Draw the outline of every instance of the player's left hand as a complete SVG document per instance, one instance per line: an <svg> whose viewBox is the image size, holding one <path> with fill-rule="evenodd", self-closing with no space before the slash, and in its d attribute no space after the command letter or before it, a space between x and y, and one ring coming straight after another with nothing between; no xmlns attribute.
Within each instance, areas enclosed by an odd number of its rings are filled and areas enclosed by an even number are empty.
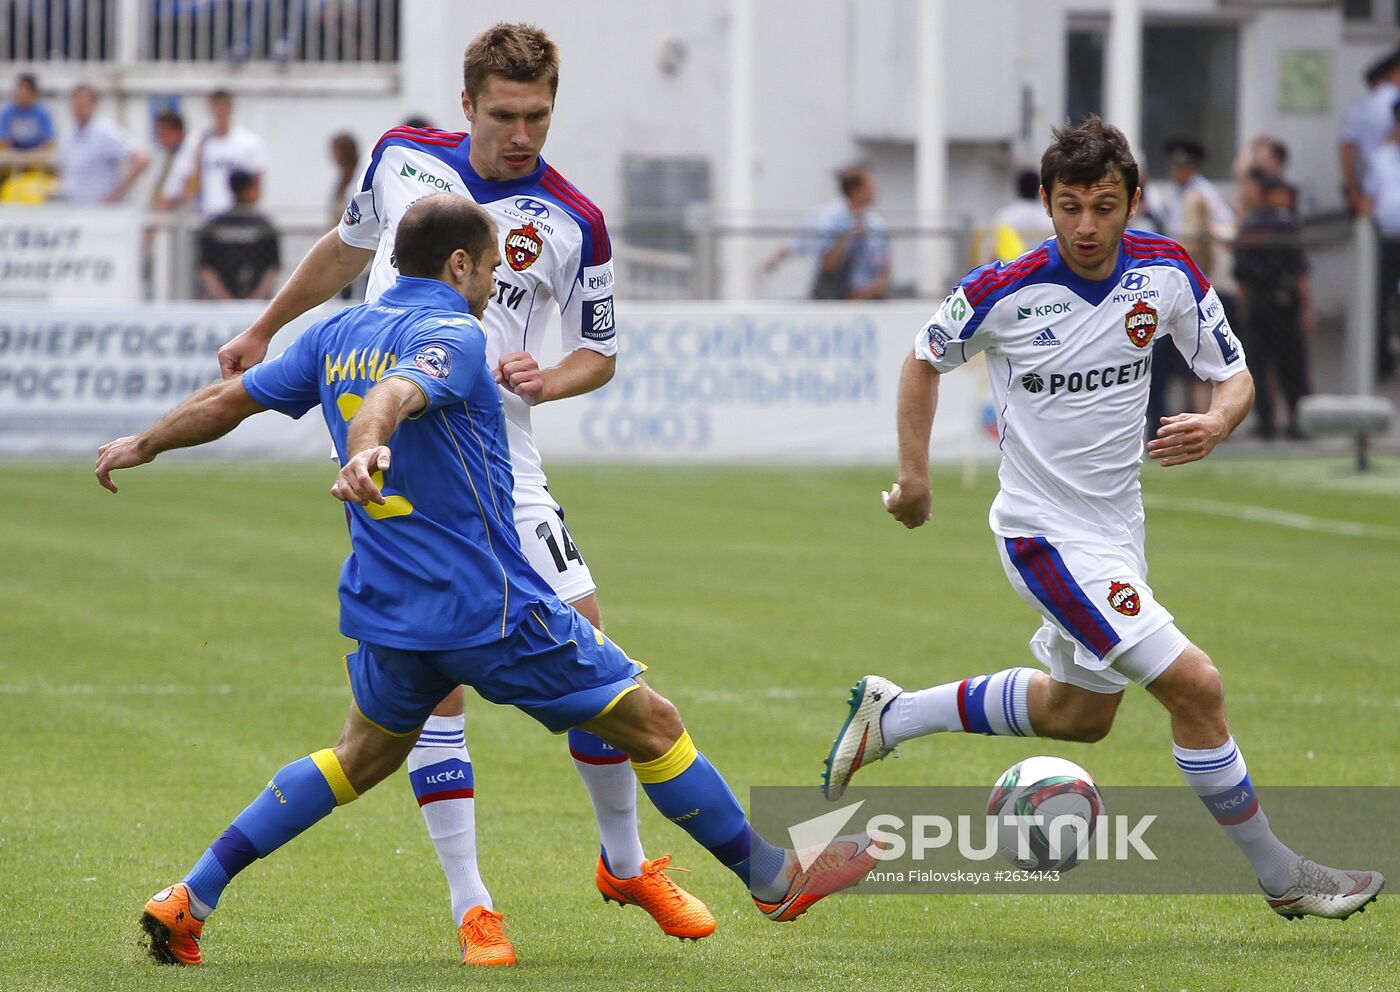
<svg viewBox="0 0 1400 992"><path fill-rule="evenodd" d="M331 494L343 502L352 502L362 506L371 503L382 505L387 502L379 487L382 475L376 480L375 475L388 470L391 459L390 448L380 445L361 452L352 457L343 467L331 489Z"/></svg>
<svg viewBox="0 0 1400 992"><path fill-rule="evenodd" d="M112 441L100 447L96 463L95 474L98 480L103 487L114 493L119 492L118 487L110 477L111 472L120 469L135 467L150 462L154 456L145 453L139 436L127 436Z"/></svg>
<svg viewBox="0 0 1400 992"><path fill-rule="evenodd" d="M1162 418L1157 436L1147 443L1148 456L1166 466L1184 464L1202 459L1229 435L1222 420L1218 415L1208 413L1185 413Z"/></svg>
<svg viewBox="0 0 1400 992"><path fill-rule="evenodd" d="M521 398L526 404L533 405L541 401L545 384L544 372L532 356L527 352L516 352L503 355L494 373L497 383Z"/></svg>

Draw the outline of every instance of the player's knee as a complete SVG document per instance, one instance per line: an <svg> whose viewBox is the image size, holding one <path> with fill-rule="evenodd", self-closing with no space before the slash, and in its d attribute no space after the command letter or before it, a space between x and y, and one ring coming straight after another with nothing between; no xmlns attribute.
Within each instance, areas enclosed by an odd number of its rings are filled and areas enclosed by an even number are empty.
<svg viewBox="0 0 1400 992"><path fill-rule="evenodd" d="M662 753L678 740L684 731L684 726L679 711L668 699L651 691L646 720L642 728L653 743L653 747L660 749Z"/></svg>
<svg viewBox="0 0 1400 992"><path fill-rule="evenodd" d="M1115 713L1113 709L1086 710L1076 715L1069 729L1069 739L1086 743L1095 743L1107 737L1113 725Z"/></svg>
<svg viewBox="0 0 1400 992"><path fill-rule="evenodd" d="M1202 717L1221 711L1224 702L1223 681L1219 671L1205 652L1192 644L1150 689L1160 697L1169 710L1181 716Z"/></svg>

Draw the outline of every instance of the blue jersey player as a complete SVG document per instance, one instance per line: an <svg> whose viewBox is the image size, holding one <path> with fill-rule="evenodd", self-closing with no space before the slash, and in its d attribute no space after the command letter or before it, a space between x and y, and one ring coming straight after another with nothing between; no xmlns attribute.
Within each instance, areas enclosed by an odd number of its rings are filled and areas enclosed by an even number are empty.
<svg viewBox="0 0 1400 992"><path fill-rule="evenodd" d="M149 462L160 452L216 439L253 414L270 408L297 417L320 405L343 465L331 493L348 504L352 550L340 579L341 631L360 643L346 661L354 698L339 743L282 767L182 879L149 899L142 917L153 957L162 963L198 964L203 925L231 878L385 778L406 759L426 719L449 688L464 683L492 702L517 706L556 733L581 726L627 754L649 800L745 882L761 912L778 922L794 919L824 895L856 883L876 861L867 838L839 838L805 870L793 852L773 847L753 832L728 785L693 744L675 707L636 678L643 669L557 596L524 559L512 520L512 481L500 400L488 365L481 323L499 253L493 221L479 206L443 193L418 201L404 214L395 239L400 279L374 303L351 308L310 327L280 358L199 391L142 433L101 447L95 474L114 493L111 472ZM467 925L480 929L485 947L499 934L500 916L481 906Z"/></svg>

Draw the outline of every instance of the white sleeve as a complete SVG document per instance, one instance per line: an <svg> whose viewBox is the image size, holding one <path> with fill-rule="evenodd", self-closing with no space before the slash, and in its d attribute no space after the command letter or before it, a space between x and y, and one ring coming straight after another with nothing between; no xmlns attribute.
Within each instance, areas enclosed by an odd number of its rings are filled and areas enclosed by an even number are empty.
<svg viewBox="0 0 1400 992"><path fill-rule="evenodd" d="M1174 343L1196 376L1205 381L1223 381L1247 369L1243 347L1231 328L1215 289L1211 287L1197 305L1189 292L1185 295L1191 306L1181 308L1181 314L1173 323L1171 334Z"/></svg>
<svg viewBox="0 0 1400 992"><path fill-rule="evenodd" d="M377 250L383 228L383 220L379 213L375 187L378 182L378 172L375 160L371 156L351 189L351 195L347 203L339 225L339 234L342 241L348 245L369 250Z"/></svg>
<svg viewBox="0 0 1400 992"><path fill-rule="evenodd" d="M991 343L990 331L984 319L989 306L978 312L969 301L961 284L945 301L915 337L914 353L919 360L927 362L941 372L950 372L963 364L976 354L986 349Z"/></svg>
<svg viewBox="0 0 1400 992"><path fill-rule="evenodd" d="M615 355L618 350L614 301L614 271L610 243L604 251L593 251L593 241L582 242L572 251L559 271L560 282L575 272L572 282L553 287L556 298L561 301L561 349L566 354L582 348L607 356ZM606 257L592 265L581 265L581 258L584 252Z"/></svg>

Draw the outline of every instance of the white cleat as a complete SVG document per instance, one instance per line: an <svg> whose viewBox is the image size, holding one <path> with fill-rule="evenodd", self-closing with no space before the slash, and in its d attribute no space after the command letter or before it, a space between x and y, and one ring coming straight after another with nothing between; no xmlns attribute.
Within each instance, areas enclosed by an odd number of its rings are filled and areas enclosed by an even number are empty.
<svg viewBox="0 0 1400 992"><path fill-rule="evenodd" d="M855 772L864 765L881 760L896 749L885 745L880 723L881 715L890 702L904 691L898 685L878 675L866 675L852 688L847 719L838 734L825 761L825 769L822 775L822 790L827 800L834 801L842 796Z"/></svg>
<svg viewBox="0 0 1400 992"><path fill-rule="evenodd" d="M1354 913L1361 911L1378 896L1386 881L1380 872L1336 869L1320 865L1300 856L1290 869L1293 885L1279 897L1265 894L1269 907L1288 920L1311 916L1335 919L1345 919Z"/></svg>

